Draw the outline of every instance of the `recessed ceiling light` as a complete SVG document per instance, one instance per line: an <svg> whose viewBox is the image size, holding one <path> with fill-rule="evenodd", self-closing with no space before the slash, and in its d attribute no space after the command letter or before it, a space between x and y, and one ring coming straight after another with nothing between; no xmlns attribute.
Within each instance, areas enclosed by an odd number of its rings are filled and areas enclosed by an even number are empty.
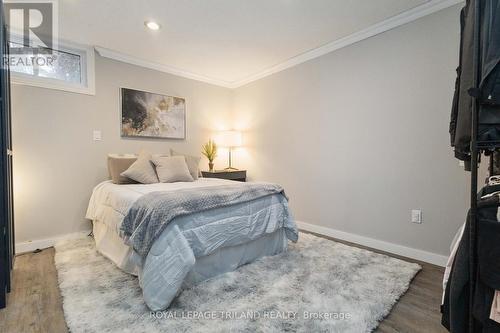
<svg viewBox="0 0 500 333"><path fill-rule="evenodd" d="M144 23L146 27L147 27L151 30L153 30L155 31L160 29L161 27L157 22L151 21L145 21Z"/></svg>

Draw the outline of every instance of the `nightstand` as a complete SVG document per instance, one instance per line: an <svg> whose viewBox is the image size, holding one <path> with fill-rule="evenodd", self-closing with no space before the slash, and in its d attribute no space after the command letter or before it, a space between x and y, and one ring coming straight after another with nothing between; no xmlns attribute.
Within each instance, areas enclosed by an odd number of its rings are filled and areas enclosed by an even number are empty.
<svg viewBox="0 0 500 333"><path fill-rule="evenodd" d="M246 180L246 170L218 170L214 171L202 171L202 176L205 178L215 178L231 180L236 181L245 182Z"/></svg>

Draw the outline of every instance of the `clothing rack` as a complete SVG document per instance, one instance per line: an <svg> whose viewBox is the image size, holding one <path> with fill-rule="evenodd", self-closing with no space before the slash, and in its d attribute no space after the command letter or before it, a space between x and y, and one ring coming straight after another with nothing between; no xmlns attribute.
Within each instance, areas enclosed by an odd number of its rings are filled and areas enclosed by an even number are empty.
<svg viewBox="0 0 500 333"><path fill-rule="evenodd" d="M476 95L471 93L472 100L471 137L470 147L471 157L471 187L470 198L469 259L469 333L473 333L477 331L477 324L473 314L474 304L474 296L478 265L477 245L478 241L478 221L477 217L478 185L478 171L480 154L484 150L495 150L500 148L500 141L478 141L478 124L479 114L481 106ZM480 80L481 42L481 1L475 1L474 16L473 57L473 89L479 89ZM494 159L489 159L490 167L489 165L490 174L493 169L492 163Z"/></svg>
<svg viewBox="0 0 500 333"><path fill-rule="evenodd" d="M456 158L465 162L465 170L470 171L470 205L464 230L450 258L451 262L445 274L445 288L441 311L443 326L453 333L500 332L499 310L497 306L500 287L500 267L494 257L500 257L500 226L499 222L498 211L500 205L498 196L482 198L478 191L479 164L483 152L490 157L483 160L490 162L489 170L490 176L500 174L500 0L467 0L460 13L460 24L461 30L459 64L455 86L449 130L451 142ZM491 186L489 184L480 191L487 195L491 191L499 192L499 185Z"/></svg>
<svg viewBox="0 0 500 333"><path fill-rule="evenodd" d="M476 323L473 315L475 283L478 263L477 252L477 213L478 173L478 161L480 152L477 138L478 128L478 115L480 107L478 99L472 95L473 100L472 111L470 152L471 150L471 182L470 205L470 221L469 266L470 281L469 286L469 332L474 333L476 330ZM480 24L481 20L480 1L476 1L474 11L475 17L473 47L473 89L479 88L480 35L481 33Z"/></svg>

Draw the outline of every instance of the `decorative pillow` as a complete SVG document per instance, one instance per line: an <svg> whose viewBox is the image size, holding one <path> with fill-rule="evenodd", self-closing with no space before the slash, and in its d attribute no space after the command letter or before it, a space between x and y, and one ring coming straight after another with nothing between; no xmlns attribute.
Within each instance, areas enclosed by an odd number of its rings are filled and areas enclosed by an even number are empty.
<svg viewBox="0 0 500 333"><path fill-rule="evenodd" d="M160 182L164 183L181 182L192 182L193 178L190 173L184 156L174 156L170 157L165 157L153 158L153 162L156 167L156 171L158 175Z"/></svg>
<svg viewBox="0 0 500 333"><path fill-rule="evenodd" d="M109 175L113 183L118 184L127 184L136 183L135 181L129 178L120 175L127 169L137 160L137 156L130 154L125 155L115 154L108 154L108 158L107 162Z"/></svg>
<svg viewBox="0 0 500 333"><path fill-rule="evenodd" d="M171 156L167 153L163 153L161 154L152 154L152 159L162 157L167 157Z"/></svg>
<svg viewBox="0 0 500 333"><path fill-rule="evenodd" d="M174 149L170 149L170 152L172 156L183 156L185 157L188 168L193 180L197 180L199 176L200 173L199 168L199 164L201 157L198 157L182 154L173 150Z"/></svg>
<svg viewBox="0 0 500 333"><path fill-rule="evenodd" d="M145 151L141 151L136 161L125 171L121 173L121 177L122 176L129 178L143 184L151 184L159 182L154 166L151 161L152 156L149 152Z"/></svg>

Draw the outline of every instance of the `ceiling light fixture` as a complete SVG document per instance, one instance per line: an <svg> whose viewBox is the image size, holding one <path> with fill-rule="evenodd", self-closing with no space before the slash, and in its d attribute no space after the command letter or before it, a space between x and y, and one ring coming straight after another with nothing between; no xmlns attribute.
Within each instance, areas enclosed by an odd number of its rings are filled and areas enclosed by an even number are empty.
<svg viewBox="0 0 500 333"><path fill-rule="evenodd" d="M156 31L160 29L161 27L157 22L151 21L145 21L144 23L146 27L150 29L151 30L152 30Z"/></svg>

